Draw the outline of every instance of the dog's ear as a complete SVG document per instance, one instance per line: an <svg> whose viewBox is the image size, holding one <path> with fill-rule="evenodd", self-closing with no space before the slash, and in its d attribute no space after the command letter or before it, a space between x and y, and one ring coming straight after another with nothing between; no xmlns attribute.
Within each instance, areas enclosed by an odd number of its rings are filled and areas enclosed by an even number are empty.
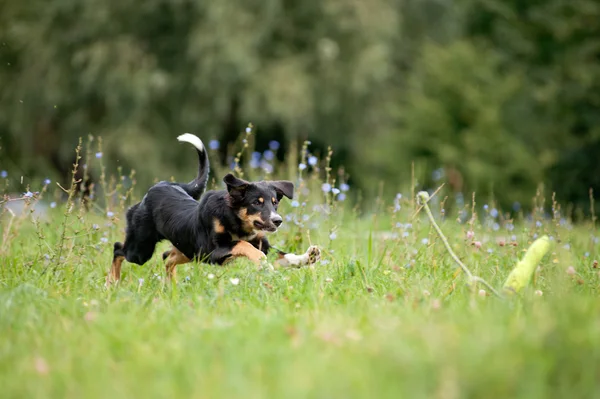
<svg viewBox="0 0 600 399"><path fill-rule="evenodd" d="M273 181L269 183L275 190L277 194L278 200L281 200L282 197L285 196L290 199L294 198L293 197L294 191L294 184L290 181Z"/></svg>
<svg viewBox="0 0 600 399"><path fill-rule="evenodd" d="M229 194L235 199L242 199L250 183L242 179L237 178L233 174L229 173L223 179L227 187Z"/></svg>

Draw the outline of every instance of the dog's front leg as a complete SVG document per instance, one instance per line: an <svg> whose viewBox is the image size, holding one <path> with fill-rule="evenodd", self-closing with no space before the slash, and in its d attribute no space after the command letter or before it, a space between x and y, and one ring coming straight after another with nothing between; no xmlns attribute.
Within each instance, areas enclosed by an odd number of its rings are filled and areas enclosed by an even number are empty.
<svg viewBox="0 0 600 399"><path fill-rule="evenodd" d="M214 263L225 264L236 258L244 257L250 260L254 263L258 265L266 259L266 255L261 251L254 247L253 245L246 241L241 240L239 241L233 241L229 246L217 248L211 255L211 259Z"/></svg>
<svg viewBox="0 0 600 399"><path fill-rule="evenodd" d="M315 245L309 247L307 251L303 254L299 255L278 251L280 257L274 262L280 266L287 267L294 267L298 268L304 266L311 265L315 263L320 259L321 253L320 249Z"/></svg>

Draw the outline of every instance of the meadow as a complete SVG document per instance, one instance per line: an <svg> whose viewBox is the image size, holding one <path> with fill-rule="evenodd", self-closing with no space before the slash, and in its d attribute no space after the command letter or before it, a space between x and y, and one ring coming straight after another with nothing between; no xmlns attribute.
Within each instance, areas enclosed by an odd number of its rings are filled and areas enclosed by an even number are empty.
<svg viewBox="0 0 600 399"><path fill-rule="evenodd" d="M108 176L99 150L82 149L82 159L102 172L99 185L102 198L95 198L88 212L69 190L49 181L33 183L16 197L14 177L3 173L4 196L0 235L0 396L4 398L235 398L467 398L519 398L600 397L600 366L599 235L593 215L575 224L549 193L532 188L532 212L498 209L491 198L469 197L447 212L444 206L446 193L443 187L430 201L435 217L457 255L474 272L498 290L532 241L544 234L551 238L552 249L539 265L528 287L516 297L497 298L482 286L470 287L415 200L416 181L393 197L380 196L366 213L353 204L360 200L344 177L329 168L329 154L320 160L311 154L308 142L279 166L268 153L252 154L244 141L231 167L248 178L292 178L297 184L295 200L281 203L284 225L270 240L280 248L301 253L310 244L320 245L323 258L313 268L261 270L241 259L225 267L196 263L179 266L177 285L167 284L160 250L144 267L125 263L120 284L106 289L104 282L112 257L112 243L123 240L124 212L147 188L135 186L135 174ZM211 175L212 186L221 188L217 167ZM190 149L190 174L197 168ZM237 163L247 151L247 165Z"/></svg>

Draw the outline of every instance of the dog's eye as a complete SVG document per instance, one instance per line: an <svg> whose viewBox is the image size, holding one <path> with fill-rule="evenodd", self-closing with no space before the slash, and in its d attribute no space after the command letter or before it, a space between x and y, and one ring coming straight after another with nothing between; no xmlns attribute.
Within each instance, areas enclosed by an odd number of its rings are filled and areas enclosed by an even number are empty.
<svg viewBox="0 0 600 399"><path fill-rule="evenodd" d="M264 201L260 201L260 199L258 199L254 201L254 205L259 206L263 205Z"/></svg>

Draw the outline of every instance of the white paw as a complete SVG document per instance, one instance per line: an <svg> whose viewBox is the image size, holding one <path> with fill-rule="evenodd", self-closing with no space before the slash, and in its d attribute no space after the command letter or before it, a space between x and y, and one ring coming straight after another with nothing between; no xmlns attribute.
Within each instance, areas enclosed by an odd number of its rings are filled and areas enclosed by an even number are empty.
<svg viewBox="0 0 600 399"><path fill-rule="evenodd" d="M313 245L309 247L305 255L306 255L307 263L308 264L310 265L315 263L320 260L321 255L321 251L318 247Z"/></svg>

